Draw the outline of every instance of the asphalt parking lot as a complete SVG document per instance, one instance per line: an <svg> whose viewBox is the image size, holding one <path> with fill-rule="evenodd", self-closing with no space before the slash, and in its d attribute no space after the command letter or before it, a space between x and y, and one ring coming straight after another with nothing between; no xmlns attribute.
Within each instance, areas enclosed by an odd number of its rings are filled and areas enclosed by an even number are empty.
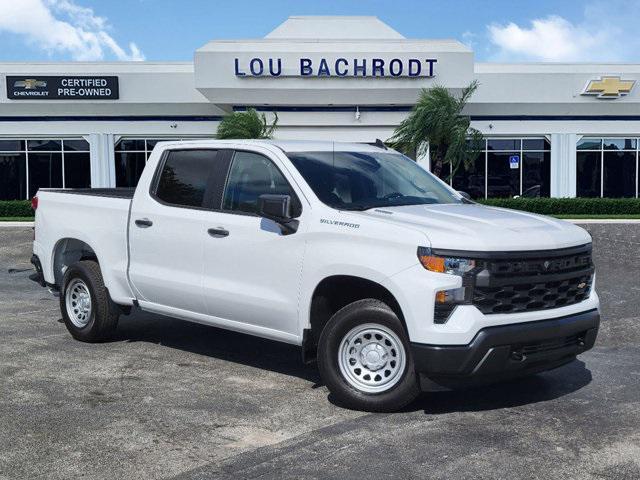
<svg viewBox="0 0 640 480"><path fill-rule="evenodd" d="M276 479L293 478L487 478L639 479L640 471L640 224L587 224L593 238L603 322L596 347L571 364L551 372L504 384L461 391L426 394L400 414L376 414L348 411L332 405L314 367L302 365L297 348L169 318L137 313L121 318L117 338L108 344L88 345L73 340L60 321L58 300L28 279L32 232L26 228L0 228L0 479L246 478Z"/></svg>

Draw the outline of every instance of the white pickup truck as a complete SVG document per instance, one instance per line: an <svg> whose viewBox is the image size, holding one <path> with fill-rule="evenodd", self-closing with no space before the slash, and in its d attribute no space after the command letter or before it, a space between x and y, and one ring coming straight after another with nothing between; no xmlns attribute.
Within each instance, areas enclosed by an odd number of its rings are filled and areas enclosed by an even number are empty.
<svg viewBox="0 0 640 480"><path fill-rule="evenodd" d="M75 339L90 342L107 340L117 326L118 316L134 308L299 345L305 362L316 360L323 380L338 402L350 408L392 412L413 400L420 391L438 386L449 388L543 371L565 364L593 346L600 322L589 233L570 223L532 214L477 205L406 157L383 146L324 142L232 141L163 142L154 149L136 189L39 190L36 200L34 255L37 282L59 292L61 312L66 326Z"/></svg>

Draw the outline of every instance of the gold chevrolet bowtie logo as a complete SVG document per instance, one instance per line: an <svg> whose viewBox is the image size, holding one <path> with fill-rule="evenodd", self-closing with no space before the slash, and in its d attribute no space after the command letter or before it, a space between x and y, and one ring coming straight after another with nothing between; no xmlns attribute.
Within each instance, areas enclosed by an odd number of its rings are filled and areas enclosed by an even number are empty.
<svg viewBox="0 0 640 480"><path fill-rule="evenodd" d="M589 95L596 95L600 98L617 98L623 95L630 93L635 83L633 80L623 80L618 76L604 76L599 79L590 81L582 94Z"/></svg>
<svg viewBox="0 0 640 480"><path fill-rule="evenodd" d="M29 90L46 87L47 85L46 81L39 80L33 79L27 79L23 80L14 82L14 87L19 88L23 88Z"/></svg>

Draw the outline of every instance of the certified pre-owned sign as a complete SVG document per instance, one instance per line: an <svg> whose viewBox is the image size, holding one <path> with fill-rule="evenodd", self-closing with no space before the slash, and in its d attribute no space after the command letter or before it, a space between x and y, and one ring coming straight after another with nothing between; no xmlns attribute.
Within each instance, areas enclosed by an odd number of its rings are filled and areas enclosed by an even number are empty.
<svg viewBox="0 0 640 480"><path fill-rule="evenodd" d="M118 77L113 76L7 76L7 98L18 100L97 100L102 99L113 100L119 98Z"/></svg>

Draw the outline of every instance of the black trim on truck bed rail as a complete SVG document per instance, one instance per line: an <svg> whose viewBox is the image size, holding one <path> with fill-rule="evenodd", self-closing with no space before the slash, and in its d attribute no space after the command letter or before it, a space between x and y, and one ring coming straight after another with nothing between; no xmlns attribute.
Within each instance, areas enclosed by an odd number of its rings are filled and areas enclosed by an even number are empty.
<svg viewBox="0 0 640 480"><path fill-rule="evenodd" d="M82 195L107 197L128 199L132 199L136 188L86 188L64 189L44 188L39 191L47 192L71 194Z"/></svg>

